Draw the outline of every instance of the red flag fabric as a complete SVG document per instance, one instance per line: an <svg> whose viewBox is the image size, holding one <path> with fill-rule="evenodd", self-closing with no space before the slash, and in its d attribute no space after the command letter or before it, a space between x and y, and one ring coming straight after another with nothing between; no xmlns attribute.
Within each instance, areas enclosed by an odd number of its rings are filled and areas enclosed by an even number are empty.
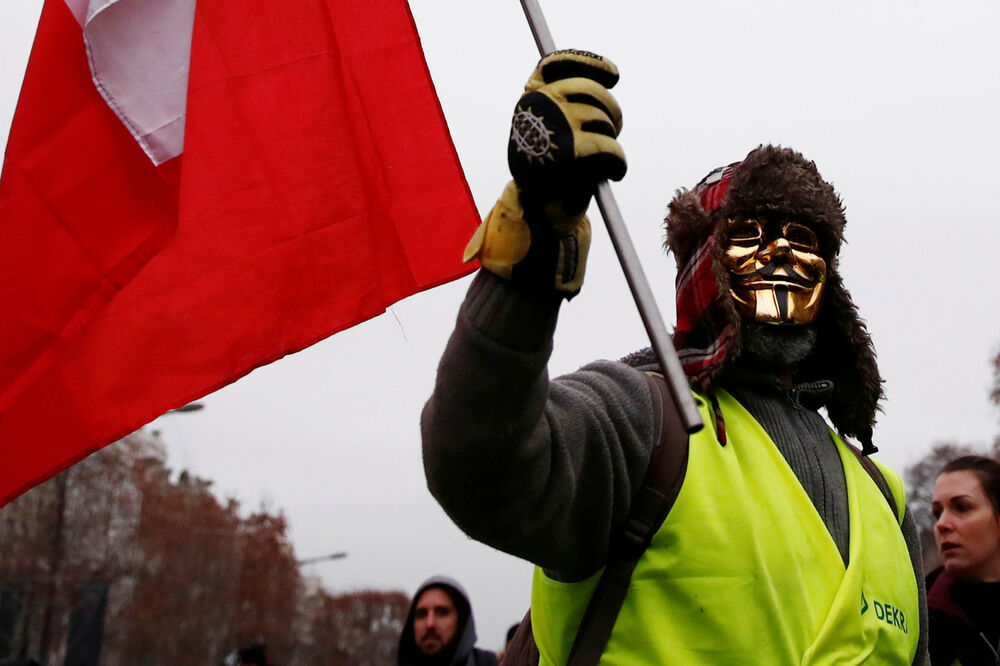
<svg viewBox="0 0 1000 666"><path fill-rule="evenodd" d="M254 369L380 313L394 301L470 272L459 259L478 218L437 101L406 0L302 0L292 3L199 2L194 8L184 117L160 120L145 94L129 92L137 77L127 71L105 87L95 64L101 49L84 41L81 25L89 18L86 0L46 0L11 131L0 189L0 504L161 414L224 386ZM125 12L107 17L102 29L153 30L157 27L129 25L134 16ZM140 111L132 117L127 109L130 97Z"/></svg>

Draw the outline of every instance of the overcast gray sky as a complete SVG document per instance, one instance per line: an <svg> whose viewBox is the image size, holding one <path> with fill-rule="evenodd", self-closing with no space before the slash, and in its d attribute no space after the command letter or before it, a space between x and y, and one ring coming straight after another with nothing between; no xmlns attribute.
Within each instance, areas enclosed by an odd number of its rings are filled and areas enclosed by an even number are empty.
<svg viewBox="0 0 1000 666"><path fill-rule="evenodd" d="M712 168L740 159L759 143L779 143L801 150L839 190L847 206L847 243L841 255L841 271L874 337L888 396L874 436L882 458L900 470L940 439L985 443L1000 430L995 408L988 404L989 360L1000 348L1000 298L996 284L1000 215L994 206L1000 91L999 5L993 0L877 0L648 3L638 1L542 0L557 45L601 52L617 63L623 76L615 92L626 114L621 141L629 159L629 174L614 190L669 327L673 320L673 259L663 255L660 222L675 188L693 185ZM468 279L409 298L384 315L266 367L204 399L201 412L164 417L154 422L170 448L170 465L216 480L216 488L253 506L264 500L287 514L298 555L305 557L346 549L348 559L308 567L334 590L387 586L412 592L424 577L441 571L462 580L472 596L482 646L498 648L507 626L520 618L529 602L530 566L463 537L424 488L417 421ZM489 209L507 180L505 150L510 112L538 55L517 1L410 0L432 75L479 211ZM584 292L563 310L550 372L558 376L596 358L616 358L648 343L603 228L597 223ZM0 145L5 141L42 0L0 1Z"/></svg>

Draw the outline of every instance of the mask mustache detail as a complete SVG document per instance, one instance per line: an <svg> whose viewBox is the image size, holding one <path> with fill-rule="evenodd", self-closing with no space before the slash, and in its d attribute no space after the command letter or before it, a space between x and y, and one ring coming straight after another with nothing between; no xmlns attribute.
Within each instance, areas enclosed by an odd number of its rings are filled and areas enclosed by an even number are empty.
<svg viewBox="0 0 1000 666"><path fill-rule="evenodd" d="M783 261L779 262L772 262L749 274L747 277L756 277L769 283L778 281L787 282L801 287L808 288L813 286L816 281L805 278L796 273L791 267L790 263ZM783 275L774 275L779 268L784 268L787 273Z"/></svg>

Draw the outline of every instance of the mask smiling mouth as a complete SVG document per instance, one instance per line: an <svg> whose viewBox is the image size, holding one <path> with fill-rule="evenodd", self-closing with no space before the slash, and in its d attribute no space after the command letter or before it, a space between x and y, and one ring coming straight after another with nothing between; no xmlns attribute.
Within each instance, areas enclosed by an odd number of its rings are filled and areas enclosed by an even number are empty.
<svg viewBox="0 0 1000 666"><path fill-rule="evenodd" d="M764 266L748 276L752 281L745 286L752 289L763 289L778 285L782 285L794 290L807 290L815 286L815 281L801 276L796 273L786 264L776 264L772 263ZM777 273L780 269L783 273Z"/></svg>

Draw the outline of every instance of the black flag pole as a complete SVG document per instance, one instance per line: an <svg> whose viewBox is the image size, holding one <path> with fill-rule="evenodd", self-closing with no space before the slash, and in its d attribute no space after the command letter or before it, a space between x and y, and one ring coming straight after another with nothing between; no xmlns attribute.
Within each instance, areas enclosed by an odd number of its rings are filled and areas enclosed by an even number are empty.
<svg viewBox="0 0 1000 666"><path fill-rule="evenodd" d="M596 199L615 250L650 340L684 427L688 433L695 433L703 427L703 422L691 395L686 376L681 366L643 270L609 183L604 180L597 185ZM543 56L555 50L555 44L537 0L520 0L540 54Z"/></svg>

